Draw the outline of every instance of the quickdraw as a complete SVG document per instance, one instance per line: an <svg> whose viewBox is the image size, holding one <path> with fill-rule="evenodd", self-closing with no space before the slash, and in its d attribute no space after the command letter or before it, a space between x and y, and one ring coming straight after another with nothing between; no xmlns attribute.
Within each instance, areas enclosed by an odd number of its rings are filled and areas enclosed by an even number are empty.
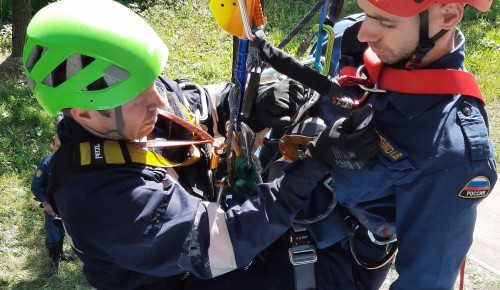
<svg viewBox="0 0 500 290"><path fill-rule="evenodd" d="M219 172L215 172L214 182L219 186L218 195L222 194L221 187L235 188L236 182L234 179L236 165L239 165L239 161L244 155L244 164L251 169L256 170L256 166L251 158L254 136L253 132L239 120L243 107L245 107L243 114L248 116L251 109L250 102L245 106L243 100L248 98L252 100L256 97L256 91L249 88L245 92L247 77L247 71L246 67L249 50L249 40L253 40L254 36L251 30L251 23L254 22L258 27L262 29L264 24L263 14L260 0L240 0L233 2L210 0L210 7L217 23L226 31L238 38L238 51L236 54L236 64L234 84L230 91L229 98L230 116L229 121L226 127L226 135L224 147L220 147L213 151L213 159L210 165L214 171L218 169ZM260 72L255 71L250 80L254 85L258 85L260 77ZM225 166L220 166L221 162L225 162ZM219 174L225 169L225 175ZM222 200L219 195L217 200Z"/></svg>

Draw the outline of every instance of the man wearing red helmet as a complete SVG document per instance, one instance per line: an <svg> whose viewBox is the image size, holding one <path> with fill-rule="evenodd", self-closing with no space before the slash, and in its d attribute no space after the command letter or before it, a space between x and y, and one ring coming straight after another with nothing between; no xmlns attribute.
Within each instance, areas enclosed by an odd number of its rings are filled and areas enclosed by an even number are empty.
<svg viewBox="0 0 500 290"><path fill-rule="evenodd" d="M232 283L242 289L258 289L254 282L262 278L261 289L379 289L385 279L392 260L399 275L390 290L425 289L452 289L460 267L471 245L478 203L486 198L497 180L497 175L492 143L488 131L488 120L483 97L472 75L466 72L464 64L464 36L457 27L468 4L484 12L492 5L490 0L429 0L357 0L358 5L365 13L345 18L334 27L336 35L334 53L341 56L329 67L341 69L330 72L332 80L313 72L275 47L258 31L252 44L259 49L262 60L281 73L303 83L320 94L321 98L309 98L299 112L302 119L294 119L301 104L292 94L267 94L258 96L254 112L261 123L275 131L293 131L296 127L305 126L306 122L299 123L294 129L273 127L277 120L305 121L317 116L328 125L362 107L371 106L375 110L371 123L381 136L376 161L366 170L336 168L313 190L313 195L331 192L336 198L335 208L328 216L307 225L308 235L301 229L292 231L290 238L277 241L244 271L239 270L203 284L205 289L221 289ZM316 248L313 256L304 254L301 263L296 263L293 243L305 241ZM267 145L268 157L277 151ZM287 139L277 137L281 144Z"/></svg>
<svg viewBox="0 0 500 290"><path fill-rule="evenodd" d="M383 0L359 0L358 5L366 14L366 18L358 34L358 41L367 43L384 64L392 65L401 61L406 61L405 67L409 68L424 67L453 50L460 43L455 43L455 30L463 15L465 5L469 4L484 12L491 6L492 0L470 0L459 3L455 0L421 0L405 1ZM383 30L394 28L394 33L387 33ZM414 27L419 27L418 38L414 31Z"/></svg>

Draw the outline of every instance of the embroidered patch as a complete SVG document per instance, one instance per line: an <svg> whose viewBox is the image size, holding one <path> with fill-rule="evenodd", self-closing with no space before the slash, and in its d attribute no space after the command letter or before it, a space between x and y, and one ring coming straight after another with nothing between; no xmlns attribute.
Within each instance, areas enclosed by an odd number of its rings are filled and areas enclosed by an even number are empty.
<svg viewBox="0 0 500 290"><path fill-rule="evenodd" d="M42 176L43 172L42 170L38 169L35 174L37 178L40 178Z"/></svg>
<svg viewBox="0 0 500 290"><path fill-rule="evenodd" d="M380 136L380 141L379 145L382 153L391 160L395 162L398 161L403 158L407 156L406 155L405 153L399 149L388 140L379 134Z"/></svg>
<svg viewBox="0 0 500 290"><path fill-rule="evenodd" d="M469 199L474 198L483 198L487 196L489 194L490 190L490 182L487 177L481 176L477 176L467 183L467 185L459 192L458 197L463 198Z"/></svg>

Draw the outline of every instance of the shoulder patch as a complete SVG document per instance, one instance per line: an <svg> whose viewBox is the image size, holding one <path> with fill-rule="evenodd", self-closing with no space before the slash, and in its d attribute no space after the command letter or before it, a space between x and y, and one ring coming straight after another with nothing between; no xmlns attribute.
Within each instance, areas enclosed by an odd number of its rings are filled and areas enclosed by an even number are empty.
<svg viewBox="0 0 500 290"><path fill-rule="evenodd" d="M477 176L467 183L465 187L459 192L458 197L468 199L483 198L487 196L489 194L490 190L490 182L488 178L484 176Z"/></svg>
<svg viewBox="0 0 500 290"><path fill-rule="evenodd" d="M42 170L38 169L37 168L35 175L38 179L39 178L42 176L43 172Z"/></svg>

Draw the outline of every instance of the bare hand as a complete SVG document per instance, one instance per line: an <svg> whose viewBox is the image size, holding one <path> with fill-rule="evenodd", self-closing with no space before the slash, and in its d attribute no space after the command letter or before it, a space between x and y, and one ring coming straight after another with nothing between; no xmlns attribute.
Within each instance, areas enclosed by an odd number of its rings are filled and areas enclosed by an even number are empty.
<svg viewBox="0 0 500 290"><path fill-rule="evenodd" d="M56 215L55 212L50 204L46 201L42 202L42 205L45 211L48 215L52 216Z"/></svg>

